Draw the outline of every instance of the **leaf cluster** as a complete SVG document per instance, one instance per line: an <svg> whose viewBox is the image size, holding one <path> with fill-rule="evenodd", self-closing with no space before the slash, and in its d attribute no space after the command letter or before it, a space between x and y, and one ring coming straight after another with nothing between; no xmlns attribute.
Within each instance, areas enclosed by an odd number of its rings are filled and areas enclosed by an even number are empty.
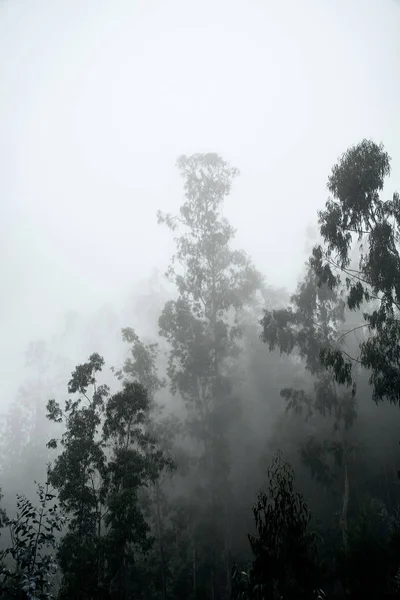
<svg viewBox="0 0 400 600"><path fill-rule="evenodd" d="M37 491L39 502L39 507L34 506L30 500L22 495L17 495L17 513L16 517L7 521L11 536L11 546L5 549L0 556L0 591L2 598L12 598L16 595L29 600L41 600L53 598L54 577L58 569L58 564L56 559L57 539L57 532L61 532L65 519L56 502L56 494L52 492L49 481L45 485L37 484Z"/></svg>
<svg viewBox="0 0 400 600"><path fill-rule="evenodd" d="M349 309L355 311L369 305L370 310L363 313L364 324L370 336L360 344L359 358L346 355L337 348L328 351L322 357L322 361L334 374L338 381L352 383L351 364L358 363L370 371L370 382L373 386L376 402L385 398L396 404L400 399L400 353L399 349L400 269L399 241L400 227L400 196L395 192L391 200L384 200L380 197L386 177L390 175L390 158L383 146L368 140L364 140L359 144L348 149L333 168L328 181L328 188L332 195L326 203L325 210L319 212L320 232L325 244L314 247L311 262L320 282L328 284L330 288L337 287L341 282L346 284L346 303ZM359 256L358 266L351 264L356 250Z"/></svg>

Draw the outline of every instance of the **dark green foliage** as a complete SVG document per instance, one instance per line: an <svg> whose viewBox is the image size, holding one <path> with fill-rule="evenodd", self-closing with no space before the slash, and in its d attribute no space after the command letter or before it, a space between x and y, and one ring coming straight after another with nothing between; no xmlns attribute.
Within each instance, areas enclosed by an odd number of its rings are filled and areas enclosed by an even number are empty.
<svg viewBox="0 0 400 600"><path fill-rule="evenodd" d="M347 521L349 498L349 480L348 463L353 447L348 441L348 431L352 426L357 414L355 398L355 386L351 391L340 389L332 376L326 372L326 367L323 363L323 356L334 348L339 336L338 329L345 319L345 304L341 297L341 288L330 289L328 285L321 286L310 262L305 277L298 287L298 292L291 297L292 306L282 310L265 311L261 324L263 328L261 338L273 350L277 345L281 352L287 354L296 353L304 361L305 367L314 377L313 390L309 392L302 389L288 388L281 389L281 395L287 402L287 410L291 410L298 414L305 414L306 420L319 415L332 421L332 437L322 440L317 439L312 433L301 447L301 456L315 478L326 487L330 487L338 480L335 471L339 470L343 484L343 497L340 521L344 544L346 543ZM333 459L333 466L328 463Z"/></svg>
<svg viewBox="0 0 400 600"><path fill-rule="evenodd" d="M375 401L386 399L396 404L400 399L400 344L399 306L400 300L400 258L398 247L400 220L400 197L396 192L390 200L382 200L380 196L386 178L390 173L390 158L382 145L378 145L371 141L365 140L347 151L333 168L328 181L328 188L333 197L326 202L325 210L319 212L320 232L326 245L314 247L312 264L321 282L333 288L341 281L346 284L347 292L346 303L352 311L366 306L370 309L363 314L363 325L371 335L361 343L359 357L351 357L338 347L322 354L322 360L340 382L352 382L351 363L358 362L370 371L370 382L373 387ZM355 249L359 254L358 265L352 263Z"/></svg>
<svg viewBox="0 0 400 600"><path fill-rule="evenodd" d="M10 520L3 521L2 526L7 524L10 530L12 545L0 553L0 595L5 600L13 598L32 600L41 600L53 598L54 578L58 568L56 557L57 539L56 534L61 531L64 521L48 481L45 485L37 484L37 492L39 500L39 508L35 507L27 498L21 495L17 495L17 516Z"/></svg>
<svg viewBox="0 0 400 600"><path fill-rule="evenodd" d="M309 531L310 516L302 495L294 490L294 474L289 464L282 459L282 455L278 452L268 472L269 482L269 493L260 492L253 512L258 535L248 535L254 557L249 577L244 576L245 580L249 579L249 598L256 600L291 599L311 599L320 582L320 570L316 556L315 535Z"/></svg>
<svg viewBox="0 0 400 600"><path fill-rule="evenodd" d="M93 354L88 362L75 368L68 386L68 392L72 394L79 393L79 398L66 400L64 412L54 400L50 400L47 406L48 418L56 422L65 421L66 428L60 441L62 451L56 459L50 473L51 482L58 491L60 501L69 515L68 532L60 544L59 559L63 574L61 597L69 597L90 598L92 593L99 593L103 585L102 579L104 556L101 540L101 526L106 508L107 482L107 463L104 445L101 435L102 416L105 408L105 398L109 395L108 388L96 386L96 373L101 372L104 362L98 354ZM57 441L50 440L49 447L57 447ZM87 395L89 386L93 388L92 396Z"/></svg>
<svg viewBox="0 0 400 600"><path fill-rule="evenodd" d="M124 381L121 392L111 395L107 386L97 384L97 373L101 372L104 362L98 354L93 354L88 362L75 368L67 390L80 396L75 400L67 400L63 411L55 401L48 401L48 417L55 421L65 420L66 429L60 441L62 451L56 459L50 473L51 481L58 491L60 500L69 515L68 531L62 540L59 555L63 576L60 597L65 598L129 598L134 589L135 569L135 556L150 549L152 541L150 531L139 502L139 493L141 489L155 482L163 469L171 467L171 462L157 447L156 440L145 430L150 406L147 391L140 383ZM58 442L51 440L50 445L55 448Z"/></svg>
<svg viewBox="0 0 400 600"><path fill-rule="evenodd" d="M111 443L113 453L108 465L107 475L108 479L107 513L104 520L106 527L110 529L107 534L108 551L107 556L111 596L119 598L130 597L134 580L133 571L134 557L137 552L149 550L151 544L150 529L145 519L138 500L139 489L157 478L159 470L163 468L163 454L155 448L155 442L143 431L148 405L147 393L140 384L126 382L122 391L114 395L108 402L104 427L104 440Z"/></svg>

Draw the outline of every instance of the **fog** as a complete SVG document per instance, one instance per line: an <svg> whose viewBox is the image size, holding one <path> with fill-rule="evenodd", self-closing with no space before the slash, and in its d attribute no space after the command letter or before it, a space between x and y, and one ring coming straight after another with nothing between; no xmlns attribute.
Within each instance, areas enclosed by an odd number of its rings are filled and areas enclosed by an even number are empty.
<svg viewBox="0 0 400 600"><path fill-rule="evenodd" d="M10 374L17 376L23 350L28 340L55 332L65 311L73 308L88 315L109 300L117 306L132 287L156 266L162 273L172 250L171 237L156 224L156 209L175 210L182 197L181 182L173 164L180 153L216 151L242 171L225 210L238 232L237 239L272 283L291 288L306 257L304 236L326 198L326 176L339 153L365 135L384 142L395 163L399 160L398 74L400 7L393 1L241 2L237 1L201 2L173 1L166 2L40 1L9 0L0 4L0 74L2 85L0 101L0 167L2 270L1 324L3 335L1 362L6 375L7 393L11 393Z"/></svg>
<svg viewBox="0 0 400 600"><path fill-rule="evenodd" d="M156 211L177 213L185 195L175 160L182 154L215 152L241 171L222 210L237 231L234 245L245 250L271 286L292 292L303 275L303 267L318 236L317 211L322 209L328 196L326 181L336 159L350 146L365 138L384 143L393 165L388 194L400 189L400 4L395 0L198 0L68 0L4 0L0 2L0 240L2 256L0 314L2 337L0 356L2 388L0 412L6 411L29 373L25 365L25 353L31 341L53 339L53 348L76 364L92 352L104 352L111 361L122 359L125 351L119 334L121 327L131 326L146 335L157 332L158 305L151 291L165 285L166 295L172 290L163 278L174 250L173 234L157 223ZM81 346L71 324L74 317L88 333ZM106 322L111 337L104 337L99 322Z"/></svg>

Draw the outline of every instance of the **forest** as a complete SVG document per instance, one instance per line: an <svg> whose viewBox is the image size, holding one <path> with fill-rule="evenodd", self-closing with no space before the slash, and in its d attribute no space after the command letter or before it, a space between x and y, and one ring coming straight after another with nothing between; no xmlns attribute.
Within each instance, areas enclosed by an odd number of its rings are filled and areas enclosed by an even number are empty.
<svg viewBox="0 0 400 600"><path fill-rule="evenodd" d="M304 600L400 598L400 195L389 187L391 160L384 146L366 138L343 153L327 176L327 194L315 219L319 237L291 294L273 287L255 267L250 256L235 244L235 231L223 212L240 171L215 153L181 155L177 161L184 199L178 214L157 213L158 226L168 228L176 246L165 277L150 277L139 301L121 314L103 311L86 324L75 314L69 314L62 335L30 343L25 356L32 376L22 383L1 424L0 598L34 600ZM75 363L62 353L65 343L75 350ZM144 321L150 323L151 334L140 333Z"/></svg>

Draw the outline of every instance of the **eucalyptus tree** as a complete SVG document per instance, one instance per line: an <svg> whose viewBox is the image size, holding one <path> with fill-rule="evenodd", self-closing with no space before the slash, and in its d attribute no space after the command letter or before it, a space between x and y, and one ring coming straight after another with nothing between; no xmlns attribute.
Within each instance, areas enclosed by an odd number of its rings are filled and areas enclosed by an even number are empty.
<svg viewBox="0 0 400 600"><path fill-rule="evenodd" d="M257 534L248 536L253 554L253 561L247 583L247 596L248 600L281 599L295 599L324 598L324 594L318 589L321 582L321 571L316 549L316 537L310 528L311 516L302 495L295 490L293 470L279 451L274 457L268 472L269 486L268 492L261 491L253 508Z"/></svg>
<svg viewBox="0 0 400 600"><path fill-rule="evenodd" d="M51 400L47 403L48 419L59 424L64 422L65 430L60 440L52 439L48 442L48 447L55 449L60 445L61 451L56 458L50 472L50 481L59 494L59 498L69 517L68 530L62 540L59 552L59 559L63 574L61 597L90 598L92 593L99 594L103 586L104 566L105 559L101 537L103 520L106 512L107 476L107 460L101 434L102 421L108 390L107 386L97 386L96 377L103 367L105 361L97 354L93 354L87 363L77 366L68 385L68 394L79 394L78 398L66 400L63 410L58 402ZM92 395L87 391L93 389Z"/></svg>
<svg viewBox="0 0 400 600"><path fill-rule="evenodd" d="M299 284L297 292L291 296L291 304L285 309L266 310L261 321L262 329L261 339L269 345L270 351L277 347L282 353L297 355L303 362L312 379L312 384L306 389L297 389L293 387L286 387L281 390L281 396L287 401L287 409L305 415L307 420L318 415L331 419L333 432L326 439L320 440L315 435L311 435L301 449L302 458L309 466L314 477L326 486L332 485L335 480L335 471L329 464L328 457L332 457L341 474L342 500L339 523L345 545L347 540L347 518L350 494L349 471L349 458L355 447L350 441L348 433L353 424L357 414L355 387L348 389L344 380L336 381L320 360L321 353L328 352L338 343L341 328L345 321L345 303L338 288L332 290L327 285L319 286L317 276L309 262L304 280Z"/></svg>
<svg viewBox="0 0 400 600"><path fill-rule="evenodd" d="M170 344L167 372L172 393L179 393L188 410L187 428L199 445L198 462L199 469L197 479L201 476L209 510L204 515L214 533L214 539L210 541L211 569L211 596L216 597L218 585L217 564L225 565L225 586L230 583L229 544L228 536L229 522L229 474L230 464L227 434L238 405L226 370L238 357L241 329L236 316L252 298L260 286L261 278L245 252L233 248L235 231L222 213L224 197L228 196L238 171L216 154L196 154L179 157L177 164L184 182L185 199L177 216L158 214L158 220L177 234L175 238L176 250L166 275L177 286L178 298L166 303L159 320L160 333Z"/></svg>
<svg viewBox="0 0 400 600"><path fill-rule="evenodd" d="M328 189L331 194L325 205L325 209L319 212L319 226L323 242L313 249L312 263L321 283L327 283L332 289L342 284L346 285L346 301L350 310L363 309L357 327L367 331L365 339L361 342L358 355L352 356L346 353L338 345L321 354L323 362L334 374L337 379L352 383L352 365L359 364L369 370L375 401L386 399L393 403L400 403L400 256L399 252L400 226L400 197L396 191L390 199L384 200L382 196L385 180L391 173L390 158L383 145L365 139L358 144L349 148L334 166L328 180Z"/></svg>
<svg viewBox="0 0 400 600"><path fill-rule="evenodd" d="M154 482L169 462L145 428L150 403L145 389L139 382L124 382L120 391L111 395L107 386L98 384L98 377L104 365L103 357L93 353L87 362L75 368L68 386L68 392L78 396L65 402L64 409L54 400L48 401L48 419L57 422L64 422L65 430L60 440L53 439L47 444L51 448L61 447L50 471L50 481L59 493L59 499L69 518L68 531L60 543L59 558L63 574L60 598L130 598L136 590L135 556L149 549L152 543L150 531L139 502L140 490Z"/></svg>
<svg viewBox="0 0 400 600"><path fill-rule="evenodd" d="M144 343L132 328L127 327L122 330L123 340L129 344L129 352L122 369L116 372L118 378L139 383L147 392L149 407L144 425L150 440L156 440L165 457L164 468L160 469L159 476L153 479L150 486L144 492L141 499L144 512L150 524L152 533L156 541L155 561L157 568L153 578L160 581L160 590L162 599L166 600L168 596L169 580L169 564L171 557L166 547L167 527L172 507L165 489L166 485L176 469L177 446L176 442L181 430L180 420L172 415L165 416L163 408L157 401L156 394L166 386L166 380L159 376L157 365L158 351L158 343ZM152 584L157 588L157 580Z"/></svg>

